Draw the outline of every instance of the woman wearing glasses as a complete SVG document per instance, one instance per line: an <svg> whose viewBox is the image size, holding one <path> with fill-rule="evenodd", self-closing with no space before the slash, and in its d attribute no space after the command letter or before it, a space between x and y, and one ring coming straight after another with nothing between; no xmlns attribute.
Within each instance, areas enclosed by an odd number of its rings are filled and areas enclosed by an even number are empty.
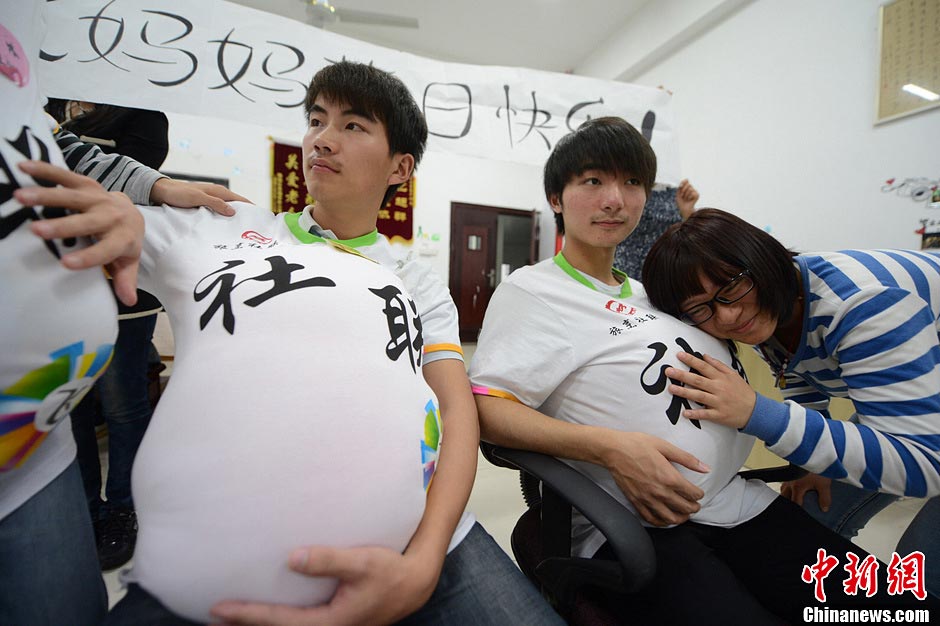
<svg viewBox="0 0 940 626"><path fill-rule="evenodd" d="M940 255L926 252L852 250L801 255L794 254L765 232L728 213L705 208L671 229L652 247L643 269L643 279L651 304L716 337L754 345L771 368L786 402L777 402L754 392L738 375L711 357L679 356L698 373L669 369L666 374L676 382L669 391L703 406L683 412L686 418L714 421L762 438L772 452L815 473L783 487L782 492L805 506L819 520L849 538L899 495L923 497L940 495ZM917 549L926 554L926 590L940 597L940 499L932 498L919 513L897 545L902 557ZM827 409L830 397L848 397L857 412L849 423L830 419Z"/></svg>

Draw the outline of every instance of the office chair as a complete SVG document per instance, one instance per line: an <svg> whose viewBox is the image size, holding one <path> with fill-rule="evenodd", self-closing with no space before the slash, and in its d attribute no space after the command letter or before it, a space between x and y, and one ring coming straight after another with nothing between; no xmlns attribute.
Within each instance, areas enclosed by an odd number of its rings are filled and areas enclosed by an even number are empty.
<svg viewBox="0 0 940 626"><path fill-rule="evenodd" d="M506 448L481 441L481 450L488 461L498 466L518 470L523 498L528 508L516 523L511 536L512 551L521 570L540 590L562 617L575 626L596 626L629 623L631 619L624 609L628 604L628 598L618 599L625 594L641 591L655 576L655 553L647 531L632 512L589 479L556 458L535 452ZM617 557L617 561L571 557L571 518L572 508L576 509L602 533ZM794 479L806 472L792 465L774 468L742 471L740 476L774 482Z"/></svg>
<svg viewBox="0 0 940 626"><path fill-rule="evenodd" d="M481 442L481 448L487 460L498 466L519 470L523 496L528 507L513 529L511 540L513 553L520 568L569 623L583 626L620 623L609 598L613 595L639 591L651 581L655 573L655 555L651 541L645 529L630 511L593 482L556 458L534 452L504 448ZM604 534L618 560L608 561L570 556L572 507L579 511Z"/></svg>

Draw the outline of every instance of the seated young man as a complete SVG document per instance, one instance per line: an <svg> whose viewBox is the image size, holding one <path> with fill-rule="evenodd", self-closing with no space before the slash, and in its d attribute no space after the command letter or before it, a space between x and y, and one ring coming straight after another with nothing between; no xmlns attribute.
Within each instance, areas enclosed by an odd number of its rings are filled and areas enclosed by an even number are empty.
<svg viewBox="0 0 940 626"><path fill-rule="evenodd" d="M309 190L318 203L303 216L273 215L268 210L237 202L234 218L164 207L141 207L147 226L141 262L141 285L166 303L177 341L176 369L138 454L132 483L141 527L129 592L108 616L108 624L201 623L213 618L232 623L519 623L561 623L559 619L484 530L470 518L459 524L474 476L479 426L457 342L455 313L443 287L409 262L396 263L374 227L384 197L409 178L423 151L428 131L416 103L400 80L367 65L343 62L325 68L313 79L308 96L309 129L304 141L304 166ZM37 204L56 189L34 189ZM379 258L380 265L354 250L357 245Z"/></svg>
<svg viewBox="0 0 940 626"><path fill-rule="evenodd" d="M641 623L757 624L801 621L803 608L814 604L814 586L801 581L802 566L815 564L819 548L843 560L849 550L865 559L864 551L815 522L791 501L781 498L760 481L746 481L737 475L754 439L730 428L680 417L689 404L669 393L665 368L678 366L677 352L719 354L725 363L743 371L726 345L650 307L641 285L612 267L615 248L635 227L655 176L655 157L645 138L619 117L588 120L556 145L544 168L544 190L565 238L563 250L553 258L515 272L497 288L489 306L469 373L479 408L483 437L498 444L537 451L563 458L645 519L657 553L657 577L647 590L627 599L625 609ZM582 517L575 516L571 551L581 557L613 558L601 534ZM829 606L866 600L843 595L841 569L824 581ZM898 602L883 590L868 602Z"/></svg>

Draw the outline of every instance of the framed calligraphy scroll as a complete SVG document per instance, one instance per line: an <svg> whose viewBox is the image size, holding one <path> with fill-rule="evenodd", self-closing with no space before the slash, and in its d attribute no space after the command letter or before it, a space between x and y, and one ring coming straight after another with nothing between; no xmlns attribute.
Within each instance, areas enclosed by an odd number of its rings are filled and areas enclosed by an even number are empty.
<svg viewBox="0 0 940 626"><path fill-rule="evenodd" d="M280 142L271 138L271 181L272 187L271 208L274 213L289 212L301 212L307 204L311 204L312 200L306 190L301 164L302 155L300 146Z"/></svg>
<svg viewBox="0 0 940 626"><path fill-rule="evenodd" d="M936 0L895 0L880 7L880 71L877 96L876 124L885 122L940 106L940 3Z"/></svg>

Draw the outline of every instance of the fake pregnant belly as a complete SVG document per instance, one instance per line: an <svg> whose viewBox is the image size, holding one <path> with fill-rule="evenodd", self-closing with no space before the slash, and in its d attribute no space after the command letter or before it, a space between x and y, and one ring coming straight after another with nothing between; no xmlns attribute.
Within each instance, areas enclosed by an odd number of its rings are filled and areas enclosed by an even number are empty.
<svg viewBox="0 0 940 626"><path fill-rule="evenodd" d="M247 408L226 401L225 395L209 414L193 412L164 396L142 446L134 469L133 486L140 527L132 577L176 614L201 622L209 621L209 608L225 599L308 606L326 602L335 591L335 579L306 577L288 570L288 558L294 548L311 545L343 547L382 546L402 552L423 515L427 484L433 472L440 435L439 413L429 388L416 403L414 391L388 389L381 399L372 394L345 394L335 388L315 401L301 404L289 392Z"/></svg>

